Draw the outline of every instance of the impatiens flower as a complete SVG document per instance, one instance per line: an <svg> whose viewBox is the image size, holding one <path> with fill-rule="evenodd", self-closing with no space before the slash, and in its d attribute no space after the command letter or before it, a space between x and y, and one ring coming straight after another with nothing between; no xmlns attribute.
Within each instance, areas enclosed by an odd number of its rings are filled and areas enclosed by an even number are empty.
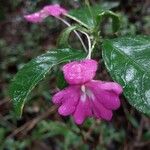
<svg viewBox="0 0 150 150"><path fill-rule="evenodd" d="M56 17L58 17L62 14L68 13L66 12L68 11L63 8L59 6L61 5L57 4L53 4L55 5L48 5L43 8L43 10L46 14Z"/></svg>
<svg viewBox="0 0 150 150"><path fill-rule="evenodd" d="M38 23L43 21L46 17L51 16L58 17L63 14L68 13L66 12L68 11L63 8L58 4L53 4L55 5L48 5L46 6L41 10L32 14L28 15L26 15L24 16L27 21L34 23Z"/></svg>
<svg viewBox="0 0 150 150"><path fill-rule="evenodd" d="M84 120L88 117L93 117L99 119L107 120L107 121L111 120L113 114L112 111L118 109L120 106L120 101L119 96L122 92L122 88L118 83L114 82L106 82L95 80L92 79L94 78L97 68L97 63L95 60L87 59L88 60L76 61L72 62L65 65L64 66L62 70L63 70L64 76L69 85L68 87L54 95L52 100L55 104L59 106L58 113L64 116L72 115L74 119L74 121L78 124L82 124Z"/></svg>
<svg viewBox="0 0 150 150"><path fill-rule="evenodd" d="M45 13L42 9L41 11L39 11L29 15L25 15L24 18L28 21L34 23L39 23L43 21L48 15L49 14Z"/></svg>

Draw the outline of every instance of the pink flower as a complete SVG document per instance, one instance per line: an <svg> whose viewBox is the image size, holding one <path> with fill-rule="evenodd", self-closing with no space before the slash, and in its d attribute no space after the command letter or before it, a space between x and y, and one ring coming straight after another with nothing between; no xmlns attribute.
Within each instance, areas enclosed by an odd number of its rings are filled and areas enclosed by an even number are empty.
<svg viewBox="0 0 150 150"><path fill-rule="evenodd" d="M44 7L44 8L39 11L29 15L26 15L24 16L27 21L34 23L38 23L43 21L46 17L51 16L58 17L63 14L68 13L66 12L68 11L63 8L59 6L61 5L57 4L53 4L55 5L48 5Z"/></svg>
<svg viewBox="0 0 150 150"><path fill-rule="evenodd" d="M118 83L114 82L105 82L96 80L92 80L95 75L97 68L97 62L93 60L84 60L80 61L76 61L66 64L63 68L64 77L69 84L69 86L63 90L54 95L52 101L59 106L58 113L64 116L72 115L74 119L77 124L82 124L84 120L88 117L93 117L99 119L103 119L108 121L111 120L113 114L112 111L118 109L120 106L120 101L119 96L122 92L122 88Z"/></svg>
<svg viewBox="0 0 150 150"><path fill-rule="evenodd" d="M53 4L55 5L48 5L43 8L43 11L47 13L49 15L56 17L58 17L62 14L68 13L66 12L68 11L63 8L59 6L61 5L57 4Z"/></svg>
<svg viewBox="0 0 150 150"><path fill-rule="evenodd" d="M29 15L25 15L24 18L28 21L34 23L39 23L43 21L47 16L48 18L48 14L46 13L42 10L39 11Z"/></svg>

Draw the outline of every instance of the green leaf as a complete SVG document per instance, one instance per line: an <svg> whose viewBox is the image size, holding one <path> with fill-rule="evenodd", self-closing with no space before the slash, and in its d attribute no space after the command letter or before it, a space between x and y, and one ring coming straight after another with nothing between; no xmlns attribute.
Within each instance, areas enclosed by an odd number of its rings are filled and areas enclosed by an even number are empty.
<svg viewBox="0 0 150 150"><path fill-rule="evenodd" d="M97 18L98 21L97 22L99 27L99 23L101 23L104 18L111 18L112 20L112 26L113 32L117 32L120 28L120 20L119 16L115 13L111 11L103 11L102 14L101 12Z"/></svg>
<svg viewBox="0 0 150 150"><path fill-rule="evenodd" d="M17 73L10 86L10 96L12 99L15 113L17 116L21 116L24 105L27 98L27 97L31 91L39 82L40 81L45 78L46 74L51 70L53 66L58 65L61 63L63 63L72 60L81 59L85 57L85 55L83 52L76 50L69 49L65 48L67 49L60 49L52 51L50 51L32 60L28 63Z"/></svg>
<svg viewBox="0 0 150 150"><path fill-rule="evenodd" d="M104 11L106 11L116 6L116 4L114 5L109 5L109 7L104 5L103 6L101 5L95 5L90 7L90 11L89 9L86 5L86 7L79 8L81 9L76 9L69 11L69 13L70 14L66 15L67 16L79 23L85 27L89 29L91 29L95 28L95 27L97 24L96 18L97 18L99 14L100 14Z"/></svg>
<svg viewBox="0 0 150 150"><path fill-rule="evenodd" d="M72 31L73 31L79 27L77 26L71 26L66 28L65 28L60 35L57 42L57 46L61 48L71 47L68 41L70 35Z"/></svg>
<svg viewBox="0 0 150 150"><path fill-rule="evenodd" d="M105 40L103 44L103 57L105 64L113 79L122 85L124 90L124 94L127 99L131 105L135 107L138 110L146 114L150 115L150 36L128 36L124 37L120 37L112 40Z"/></svg>
<svg viewBox="0 0 150 150"><path fill-rule="evenodd" d="M56 83L58 88L61 89L65 88L67 85L67 83L64 78L63 72L58 71L57 74Z"/></svg>
<svg viewBox="0 0 150 150"><path fill-rule="evenodd" d="M73 30L75 35L76 33L76 35L80 41L84 49L86 50L85 44L84 44L82 39L77 31L83 32L81 31L86 32L88 32L86 29L78 25L72 25L74 26L70 26L64 29L60 35L57 42L57 47L62 48L67 48L65 47L69 48L67 47L71 48L71 45L69 43L69 37L72 31L73 33Z"/></svg>

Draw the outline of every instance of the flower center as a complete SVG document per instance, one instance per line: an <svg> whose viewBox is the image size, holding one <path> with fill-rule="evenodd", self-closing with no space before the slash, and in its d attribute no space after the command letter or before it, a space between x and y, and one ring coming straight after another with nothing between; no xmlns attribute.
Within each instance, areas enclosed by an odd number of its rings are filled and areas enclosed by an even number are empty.
<svg viewBox="0 0 150 150"><path fill-rule="evenodd" d="M82 85L81 88L81 93L82 91L81 97L81 101L85 102L87 98L87 97L92 100L96 99L95 98L95 97L92 91L88 89L85 85Z"/></svg>

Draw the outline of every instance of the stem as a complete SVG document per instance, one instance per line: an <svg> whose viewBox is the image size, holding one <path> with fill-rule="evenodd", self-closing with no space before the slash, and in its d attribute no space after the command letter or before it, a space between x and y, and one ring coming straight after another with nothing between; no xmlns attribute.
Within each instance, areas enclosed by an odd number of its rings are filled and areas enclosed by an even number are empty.
<svg viewBox="0 0 150 150"><path fill-rule="evenodd" d="M87 51L87 49L82 39L78 33L79 32L75 31L74 32L80 41L85 51L86 53ZM69 27L71 26L71 24L65 20L59 17L56 17Z"/></svg>
<svg viewBox="0 0 150 150"><path fill-rule="evenodd" d="M82 33L87 37L88 43L88 47L89 51L87 57L85 58L90 59L91 59L91 55L92 51L95 45L94 43L94 46L91 44L91 40L89 36L86 32L80 31Z"/></svg>
<svg viewBox="0 0 150 150"><path fill-rule="evenodd" d="M85 4L86 4L89 10L91 16L94 22L94 20L95 20L91 9L89 0L85 0Z"/></svg>
<svg viewBox="0 0 150 150"><path fill-rule="evenodd" d="M91 55L96 43L96 39L93 43L93 44L90 50L89 51L87 58L90 59L91 59Z"/></svg>
<svg viewBox="0 0 150 150"><path fill-rule="evenodd" d="M86 58L87 59L91 59L91 55L93 50L95 46L97 41L96 42L96 38L93 42L93 44L91 44L91 38L90 37L86 32L80 31L82 33L85 35L86 35L88 42L88 50L89 48L88 54Z"/></svg>
<svg viewBox="0 0 150 150"><path fill-rule="evenodd" d="M68 14L65 14L65 16L75 21L83 26L88 29L89 29L89 27L81 21L79 20L75 17Z"/></svg>
<svg viewBox="0 0 150 150"><path fill-rule="evenodd" d="M88 51L87 59L90 59L91 58L91 54L92 50L91 40L89 36L86 32L80 31L82 33L87 37L88 43L88 47L89 53Z"/></svg>

